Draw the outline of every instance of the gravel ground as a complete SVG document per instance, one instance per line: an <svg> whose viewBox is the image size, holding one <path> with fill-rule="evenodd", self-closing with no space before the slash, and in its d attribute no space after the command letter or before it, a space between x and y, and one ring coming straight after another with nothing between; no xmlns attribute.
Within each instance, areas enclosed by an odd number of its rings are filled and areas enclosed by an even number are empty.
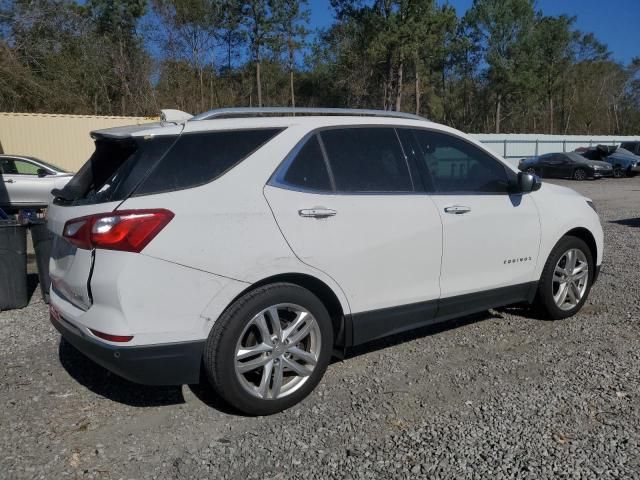
<svg viewBox="0 0 640 480"><path fill-rule="evenodd" d="M223 406L208 389L143 387L126 382L100 368L63 343L50 324L37 290L26 310L0 312L0 478L236 478L240 479L293 478L640 478L640 177L579 183L563 182L596 200L606 235L605 261L600 278L581 314L561 322L539 321L518 308L495 310L358 349L348 360L332 364L319 388L303 403L283 413L263 418L243 417Z"/></svg>

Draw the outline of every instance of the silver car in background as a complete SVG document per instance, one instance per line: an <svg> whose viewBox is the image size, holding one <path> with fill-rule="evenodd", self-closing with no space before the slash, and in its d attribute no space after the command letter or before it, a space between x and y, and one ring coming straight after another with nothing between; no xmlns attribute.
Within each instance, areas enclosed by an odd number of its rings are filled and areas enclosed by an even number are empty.
<svg viewBox="0 0 640 480"><path fill-rule="evenodd" d="M50 190L62 188L72 178L73 173L67 172L56 166L35 158L21 155L0 155L0 208L8 212L12 212L19 209L28 208L38 209L46 207L53 198Z"/></svg>

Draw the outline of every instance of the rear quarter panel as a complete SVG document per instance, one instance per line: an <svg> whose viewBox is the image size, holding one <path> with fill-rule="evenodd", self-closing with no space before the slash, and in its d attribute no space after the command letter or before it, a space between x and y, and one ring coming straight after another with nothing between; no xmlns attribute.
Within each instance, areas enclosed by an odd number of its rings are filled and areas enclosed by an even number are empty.
<svg viewBox="0 0 640 480"><path fill-rule="evenodd" d="M142 252L146 255L236 280L250 285L271 276L289 273L301 273L313 276L324 282L336 293L346 314L349 310L346 297L336 282L326 274L303 263L292 252L276 222L263 193L264 186L281 161L309 129L293 125L277 136L273 140L222 176L210 183L190 189L129 198L120 205L119 209L165 208L173 212L176 216ZM206 315L217 316L221 305L211 306L207 310Z"/></svg>

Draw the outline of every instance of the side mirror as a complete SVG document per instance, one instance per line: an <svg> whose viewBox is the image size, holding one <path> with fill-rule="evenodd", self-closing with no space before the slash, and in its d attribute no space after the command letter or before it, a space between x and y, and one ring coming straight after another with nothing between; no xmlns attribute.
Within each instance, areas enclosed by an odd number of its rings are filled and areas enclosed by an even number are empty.
<svg viewBox="0 0 640 480"><path fill-rule="evenodd" d="M524 172L518 172L517 182L519 193L527 193L539 190L542 184L539 176L531 174Z"/></svg>
<svg viewBox="0 0 640 480"><path fill-rule="evenodd" d="M41 178L47 176L48 174L47 170L46 170L42 168L38 168L37 171L37 176Z"/></svg>

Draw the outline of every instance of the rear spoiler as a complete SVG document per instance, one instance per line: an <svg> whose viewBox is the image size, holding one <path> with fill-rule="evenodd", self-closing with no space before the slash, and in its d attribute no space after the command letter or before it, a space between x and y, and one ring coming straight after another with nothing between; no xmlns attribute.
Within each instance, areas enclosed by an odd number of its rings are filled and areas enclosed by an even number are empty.
<svg viewBox="0 0 640 480"><path fill-rule="evenodd" d="M162 126L161 122L153 122L144 124L116 127L105 129L97 130L90 132L91 138L95 140L100 139L111 139L115 140L128 138L134 134L141 131L148 130Z"/></svg>

